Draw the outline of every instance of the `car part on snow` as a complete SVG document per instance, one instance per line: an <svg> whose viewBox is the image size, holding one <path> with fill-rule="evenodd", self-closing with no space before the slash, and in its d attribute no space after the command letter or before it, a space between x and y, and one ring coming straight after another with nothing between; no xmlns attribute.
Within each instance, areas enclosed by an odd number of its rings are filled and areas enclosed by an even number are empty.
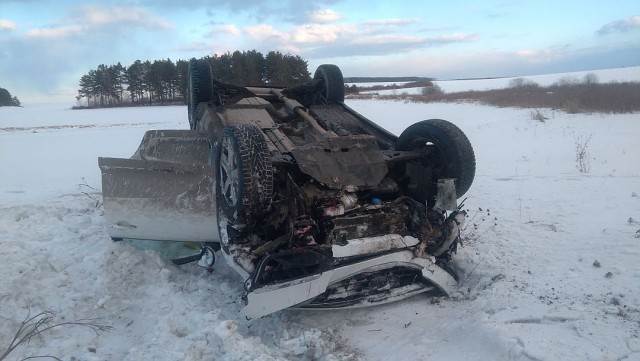
<svg viewBox="0 0 640 361"><path fill-rule="evenodd" d="M202 243L201 253L190 258L211 271L218 249L229 265L244 279L247 305L242 312L256 318L287 307L320 309L363 306L394 301L420 293L432 295L450 294L456 285L456 275L447 264L457 247L465 215L456 202L470 187L475 173L475 159L470 143L461 130L445 120L431 119L409 126L398 138L345 105L343 76L337 65L320 65L312 80L291 88L240 87L213 79L207 60L192 60L189 64L189 117L191 130L149 130L131 159L100 158L107 229L110 237Z"/></svg>
<svg viewBox="0 0 640 361"><path fill-rule="evenodd" d="M436 193L435 202L433 209L437 211L453 211L458 209L457 198L455 183L455 179L439 179L437 183L437 189Z"/></svg>
<svg viewBox="0 0 640 361"><path fill-rule="evenodd" d="M221 248L211 244L206 244L202 246L198 261L198 266L205 268L209 271L213 271L213 267L215 264L215 252Z"/></svg>

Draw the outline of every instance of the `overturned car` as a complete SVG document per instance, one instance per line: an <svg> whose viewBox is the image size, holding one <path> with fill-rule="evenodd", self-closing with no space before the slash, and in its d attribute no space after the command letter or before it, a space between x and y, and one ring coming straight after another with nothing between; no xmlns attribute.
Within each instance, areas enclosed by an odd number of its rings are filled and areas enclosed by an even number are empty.
<svg viewBox="0 0 640 361"><path fill-rule="evenodd" d="M257 318L288 307L324 309L364 306L394 301L421 293L440 295L452 293L457 284L457 276L447 264L457 247L465 214L456 202L471 186L475 172L475 158L470 142L460 129L443 119L430 119L410 125L398 138L344 104L344 84L341 71L336 65L320 65L311 81L290 88L242 87L216 81L206 60L192 59L189 64L189 88L188 111L190 130L149 130L131 159L98 158L102 174L104 208L108 234L114 239L137 239L200 243L199 264L212 269L217 255L221 255L242 278L246 292L244 315Z"/></svg>

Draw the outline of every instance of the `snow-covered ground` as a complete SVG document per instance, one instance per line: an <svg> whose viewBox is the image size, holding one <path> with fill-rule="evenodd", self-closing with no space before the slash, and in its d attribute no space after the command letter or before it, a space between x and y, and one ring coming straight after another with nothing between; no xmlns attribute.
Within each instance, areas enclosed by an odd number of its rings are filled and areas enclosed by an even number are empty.
<svg viewBox="0 0 640 361"><path fill-rule="evenodd" d="M388 95L401 95L405 94L410 95L417 95L422 94L422 87L411 87L407 88L391 89L376 90L364 91L360 91L360 94L367 94Z"/></svg>
<svg viewBox="0 0 640 361"><path fill-rule="evenodd" d="M597 79L600 83L617 82L640 81L640 66L592 71L586 71L558 74L551 74L516 77L509 77L490 79L456 80L440 80L434 81L441 89L447 93L457 92L471 90L482 90L506 88L511 80L515 78L522 78L536 83L542 86L549 86L561 79L573 81L582 82L586 74L597 74ZM400 95L404 93L410 95L421 94L422 87L411 87L413 88L389 89L374 91L365 91L361 93L374 93L380 95ZM395 83L355 83L358 87L362 86L383 85L389 85ZM398 86L406 83L397 83Z"/></svg>
<svg viewBox="0 0 640 361"><path fill-rule="evenodd" d="M471 215L465 234L467 241L455 258L455 267L461 275L461 285L455 297L432 302L420 296L393 304L363 309L319 312L286 310L251 322L240 317L242 280L221 261L211 275L194 265L176 266L153 251L111 241L105 232L100 199L100 178L97 156L128 157L135 151L146 129L188 128L185 106L71 111L58 106L0 109L0 348L1 353L29 311L53 310L59 322L88 318L114 329L97 335L84 327L66 326L54 329L13 351L9 360L36 355L51 355L67 360L391 360L640 360L640 152L638 115L574 115L542 110L549 119L543 123L531 119L530 110L462 104L409 104L372 100L350 100L348 105L397 134L416 121L429 118L445 118L460 126L470 139L477 156L477 174L466 203ZM577 170L576 145L588 140L588 174Z"/></svg>
<svg viewBox="0 0 640 361"><path fill-rule="evenodd" d="M444 80L435 82L446 92L456 92L470 90L480 90L504 88L508 86L510 81L515 78L522 78L536 83L542 86L549 86L561 79L581 82L587 74L596 74L599 83L619 82L640 81L640 66L634 67L630 67L602 70L574 72L570 73L538 75L518 77L510 77L491 79L463 80Z"/></svg>
<svg viewBox="0 0 640 361"><path fill-rule="evenodd" d="M366 82L360 83L356 82L358 83L344 83L350 86L355 85L359 88L363 87L380 86L386 86L397 85L399 86L404 85L409 82Z"/></svg>

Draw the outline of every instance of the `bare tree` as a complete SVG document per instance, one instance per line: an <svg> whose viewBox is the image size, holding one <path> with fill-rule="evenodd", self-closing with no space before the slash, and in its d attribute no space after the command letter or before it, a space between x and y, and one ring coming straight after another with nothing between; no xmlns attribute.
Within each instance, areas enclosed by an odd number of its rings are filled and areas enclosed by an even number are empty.
<svg viewBox="0 0 640 361"><path fill-rule="evenodd" d="M585 85L586 84L596 84L600 81L599 80L598 76L594 73L587 73L584 77L583 81Z"/></svg>
<svg viewBox="0 0 640 361"><path fill-rule="evenodd" d="M427 95L433 95L444 94L444 92L441 87L437 84L432 84L434 85L426 86L421 88L421 94L426 96Z"/></svg>

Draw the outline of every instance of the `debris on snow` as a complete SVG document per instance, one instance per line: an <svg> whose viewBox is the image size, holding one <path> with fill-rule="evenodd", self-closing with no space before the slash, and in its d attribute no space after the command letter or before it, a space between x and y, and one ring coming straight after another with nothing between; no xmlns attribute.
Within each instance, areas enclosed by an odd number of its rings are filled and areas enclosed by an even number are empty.
<svg viewBox="0 0 640 361"><path fill-rule="evenodd" d="M601 267L601 265L599 261L598 260L594 260L593 265L594 267L599 268Z"/></svg>

